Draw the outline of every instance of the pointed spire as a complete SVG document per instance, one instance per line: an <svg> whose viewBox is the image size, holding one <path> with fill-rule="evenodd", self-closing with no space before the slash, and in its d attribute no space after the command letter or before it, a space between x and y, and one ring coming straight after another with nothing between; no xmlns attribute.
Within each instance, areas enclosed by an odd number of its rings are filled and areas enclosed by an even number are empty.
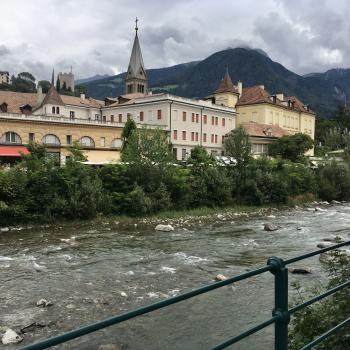
<svg viewBox="0 0 350 350"><path fill-rule="evenodd" d="M138 19L136 16L135 23L135 28L136 34L137 36L138 26Z"/></svg>
<svg viewBox="0 0 350 350"><path fill-rule="evenodd" d="M52 74L51 85L54 85L54 69L53 67Z"/></svg>
<svg viewBox="0 0 350 350"><path fill-rule="evenodd" d="M228 72L228 64L227 67L226 72L224 77L221 81L218 87L215 92L216 93L222 93L227 92L238 93L238 92L232 81L230 76Z"/></svg>

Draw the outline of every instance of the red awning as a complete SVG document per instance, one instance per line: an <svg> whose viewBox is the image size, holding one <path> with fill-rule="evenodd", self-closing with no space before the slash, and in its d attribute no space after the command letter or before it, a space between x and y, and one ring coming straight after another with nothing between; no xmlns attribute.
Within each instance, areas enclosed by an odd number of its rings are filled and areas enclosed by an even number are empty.
<svg viewBox="0 0 350 350"><path fill-rule="evenodd" d="M23 154L28 154L30 153L26 147L24 146L0 146L0 156L17 157L19 157Z"/></svg>

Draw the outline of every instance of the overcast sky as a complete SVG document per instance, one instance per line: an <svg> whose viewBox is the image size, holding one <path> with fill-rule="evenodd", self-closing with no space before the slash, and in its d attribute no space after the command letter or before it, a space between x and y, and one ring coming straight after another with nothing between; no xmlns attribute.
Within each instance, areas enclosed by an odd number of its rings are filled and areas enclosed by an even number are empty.
<svg viewBox="0 0 350 350"><path fill-rule="evenodd" d="M56 71L69 71L71 64L76 78L88 77L96 74L113 74L125 71L127 66L134 36L135 16L139 17L139 36L146 68L159 68L185 62L202 59L217 51L230 47L247 46L264 49L272 59L279 62L296 73L322 72L335 67L350 68L350 1L344 0L198 0L16 0L0 0L1 5L0 36L0 70L7 70L14 74L23 71L30 71L39 79L50 79L53 65Z"/></svg>

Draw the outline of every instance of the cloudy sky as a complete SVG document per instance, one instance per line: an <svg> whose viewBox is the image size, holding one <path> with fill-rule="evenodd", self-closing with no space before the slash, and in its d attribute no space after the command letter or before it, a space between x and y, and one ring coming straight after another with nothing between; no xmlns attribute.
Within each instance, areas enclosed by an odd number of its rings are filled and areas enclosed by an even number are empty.
<svg viewBox="0 0 350 350"><path fill-rule="evenodd" d="M87 77L96 74L115 74L125 70L128 62L134 35L134 17L139 16L139 34L146 68L163 67L204 58L217 51L230 47L246 46L263 49L275 61L300 74L315 72L322 72L335 67L350 68L350 22L348 18L350 11L350 1L344 0L203 0L22 0L0 0L2 17L0 21L0 70L7 70L14 74L23 71L31 71L38 79L50 79L52 67L57 71L68 71L73 65L73 71L78 78Z"/></svg>

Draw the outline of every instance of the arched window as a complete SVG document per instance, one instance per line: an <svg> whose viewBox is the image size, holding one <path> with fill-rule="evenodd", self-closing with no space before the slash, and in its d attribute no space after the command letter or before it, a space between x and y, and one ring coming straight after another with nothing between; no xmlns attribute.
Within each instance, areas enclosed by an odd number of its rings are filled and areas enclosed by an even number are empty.
<svg viewBox="0 0 350 350"><path fill-rule="evenodd" d="M56 114L60 114L60 110L59 107L56 107Z"/></svg>
<svg viewBox="0 0 350 350"><path fill-rule="evenodd" d="M17 133L10 131L3 134L0 139L0 143L5 144L22 144L22 142L21 138Z"/></svg>
<svg viewBox="0 0 350 350"><path fill-rule="evenodd" d="M95 147L95 143L93 139L91 137L85 136L80 139L80 145L83 147L89 148L93 148Z"/></svg>
<svg viewBox="0 0 350 350"><path fill-rule="evenodd" d="M114 138L116 139L113 139L111 146L111 148L117 149L121 149L123 141L121 140L123 139L118 138Z"/></svg>
<svg viewBox="0 0 350 350"><path fill-rule="evenodd" d="M44 136L42 140L42 143L46 145L58 146L60 145L60 141L58 137L56 135L52 134L48 134Z"/></svg>
<svg viewBox="0 0 350 350"><path fill-rule="evenodd" d="M55 114L55 107L53 105L52 110L52 114Z"/></svg>

